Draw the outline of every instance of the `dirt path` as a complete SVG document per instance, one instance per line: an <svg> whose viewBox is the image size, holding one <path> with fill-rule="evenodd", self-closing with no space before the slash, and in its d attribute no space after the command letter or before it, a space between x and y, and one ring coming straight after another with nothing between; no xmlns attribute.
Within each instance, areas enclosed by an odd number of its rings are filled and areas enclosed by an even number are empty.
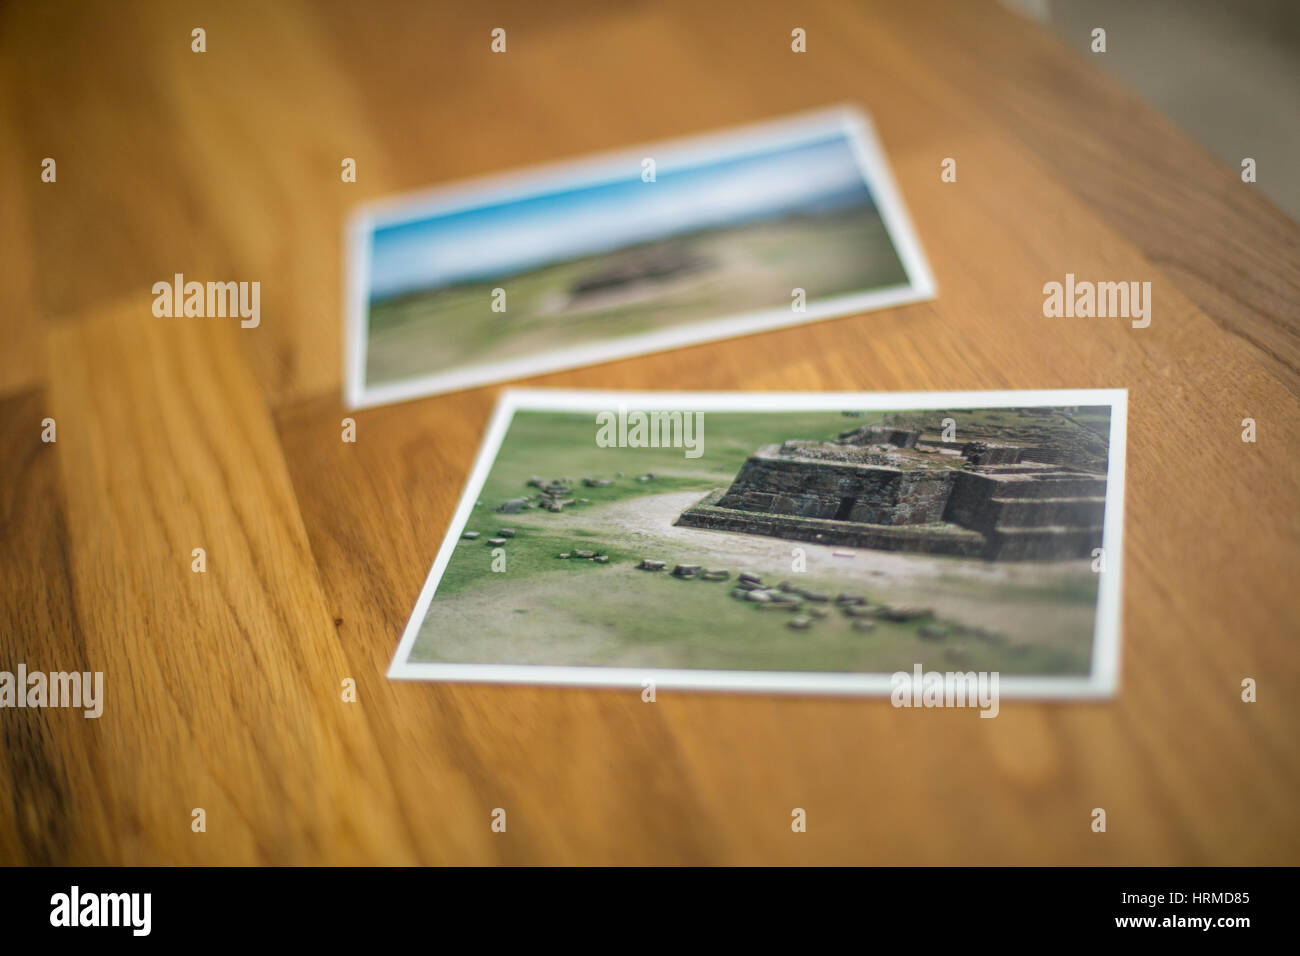
<svg viewBox="0 0 1300 956"><path fill-rule="evenodd" d="M846 586L916 586L939 580L962 580L980 585L1021 583L1039 585L1058 576L1075 573L1087 562L1070 562L1051 567L1032 563L1001 563L816 544L763 536L675 526L675 522L682 512L705 496L695 492L647 496L611 505L584 515L584 524L596 531L605 526L618 539L672 552L673 559L688 560L691 553L706 556L710 562L735 571L753 570L771 576L773 568L791 569L793 550L802 549L806 556L807 574L818 577L829 576Z"/></svg>

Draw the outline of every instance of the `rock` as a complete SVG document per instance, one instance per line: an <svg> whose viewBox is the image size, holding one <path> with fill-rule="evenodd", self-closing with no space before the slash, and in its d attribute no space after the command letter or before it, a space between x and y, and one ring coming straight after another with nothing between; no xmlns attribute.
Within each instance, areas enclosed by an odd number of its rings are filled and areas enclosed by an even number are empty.
<svg viewBox="0 0 1300 956"><path fill-rule="evenodd" d="M480 532L474 531L466 531L462 536L464 539L471 540L475 539L480 537Z"/></svg>
<svg viewBox="0 0 1300 956"><path fill-rule="evenodd" d="M949 634L949 628L940 625L931 624L921 627L918 633L920 637L935 640L946 638Z"/></svg>
<svg viewBox="0 0 1300 956"><path fill-rule="evenodd" d="M738 580L737 587L747 590L766 590L768 589L761 584L748 581Z"/></svg>
<svg viewBox="0 0 1300 956"><path fill-rule="evenodd" d="M875 630L876 624L875 620L861 619L857 619L852 622L852 628L857 631L864 632L870 632Z"/></svg>
<svg viewBox="0 0 1300 956"><path fill-rule="evenodd" d="M544 480L537 476L532 476L526 483L527 486L542 488L545 484Z"/></svg>
<svg viewBox="0 0 1300 956"><path fill-rule="evenodd" d="M510 538L514 537L516 533L514 529L508 528L503 528L497 532L498 536L505 538Z"/></svg>
<svg viewBox="0 0 1300 956"><path fill-rule="evenodd" d="M500 546L506 544L508 539L497 537L486 539L486 544L493 546Z"/></svg>
<svg viewBox="0 0 1300 956"><path fill-rule="evenodd" d="M805 616L800 615L793 618L786 624L789 628L800 630L807 630L811 625L811 619Z"/></svg>
<svg viewBox="0 0 1300 956"><path fill-rule="evenodd" d="M608 563L609 559L607 555L599 554L594 556L591 560L596 563L599 563L603 564Z"/></svg>
<svg viewBox="0 0 1300 956"><path fill-rule="evenodd" d="M612 480L603 479L599 479L588 477L584 477L582 480L583 485L589 487L604 487L612 484Z"/></svg>
<svg viewBox="0 0 1300 956"><path fill-rule="evenodd" d="M873 618L878 617L880 613L879 609L865 605L845 605L840 608L844 615L851 618L860 619Z"/></svg>
<svg viewBox="0 0 1300 956"><path fill-rule="evenodd" d="M884 607L881 613L886 619L893 621L907 621L933 617L933 609L908 606L891 606Z"/></svg>
<svg viewBox="0 0 1300 956"><path fill-rule="evenodd" d="M807 601L820 603L829 602L830 598L827 593L811 590L803 590L799 592Z"/></svg>
<svg viewBox="0 0 1300 956"><path fill-rule="evenodd" d="M704 570L700 575L703 580L708 580L712 581L721 580L726 580L731 576L727 570Z"/></svg>
<svg viewBox="0 0 1300 956"><path fill-rule="evenodd" d="M857 595L841 594L836 597L836 603L841 606L858 605L862 605L866 604L866 599Z"/></svg>
<svg viewBox="0 0 1300 956"><path fill-rule="evenodd" d="M826 618L829 614L829 610L826 608L818 606L815 606L807 608L807 612L813 616L819 618Z"/></svg>
<svg viewBox="0 0 1300 956"><path fill-rule="evenodd" d="M780 591L792 593L798 593L799 589L793 582L786 580L779 583L777 587Z"/></svg>
<svg viewBox="0 0 1300 956"><path fill-rule="evenodd" d="M692 578L698 575L701 570L701 566L689 564L679 564L674 567L672 575L682 578Z"/></svg>
<svg viewBox="0 0 1300 956"><path fill-rule="evenodd" d="M569 552L558 553L557 557L561 559L569 559L571 556Z"/></svg>
<svg viewBox="0 0 1300 956"><path fill-rule="evenodd" d="M751 573L740 573L738 576L738 580L742 583L748 583L757 585L761 585L761 577Z"/></svg>
<svg viewBox="0 0 1300 956"><path fill-rule="evenodd" d="M591 550L577 549L573 549L572 553L574 557L583 558L591 558L595 556L596 552Z"/></svg>
<svg viewBox="0 0 1300 956"><path fill-rule="evenodd" d="M739 588L735 588L730 593L732 598L740 600L746 600L750 592Z"/></svg>
<svg viewBox="0 0 1300 956"><path fill-rule="evenodd" d="M526 499L522 498L515 498L507 501L498 507L497 511L503 513L519 513L523 508L526 503Z"/></svg>
<svg viewBox="0 0 1300 956"><path fill-rule="evenodd" d="M750 590L745 592L746 600L759 603L767 603L771 601L771 595L765 590Z"/></svg>
<svg viewBox="0 0 1300 956"><path fill-rule="evenodd" d="M660 571L664 570L666 566L666 562L659 560L655 560L646 558L642 560L638 566L639 569L653 571Z"/></svg>

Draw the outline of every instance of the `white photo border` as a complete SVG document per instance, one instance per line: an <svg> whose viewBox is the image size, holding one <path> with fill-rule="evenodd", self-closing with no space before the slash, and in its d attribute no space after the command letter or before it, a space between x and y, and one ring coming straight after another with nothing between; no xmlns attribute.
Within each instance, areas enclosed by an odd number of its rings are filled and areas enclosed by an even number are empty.
<svg viewBox="0 0 1300 956"><path fill-rule="evenodd" d="M344 355L344 399L351 410L433 395L826 319L932 299L937 295L936 283L868 115L854 106L844 105L765 122L525 169L370 202L357 209L345 224ZM808 302L806 312L795 313L787 307L702 320L673 328L554 350L522 358L452 369L378 386L365 382L368 341L371 237L378 228L554 190L625 178L652 152L660 167L701 165L752 150L796 145L835 132L844 133L908 278L908 283Z"/></svg>
<svg viewBox="0 0 1300 956"><path fill-rule="evenodd" d="M1003 675L998 682L1001 698L1078 699L1114 697L1119 683L1123 519L1127 423L1127 389L1106 389L932 392L639 392L599 390L511 389L503 390L451 524L406 627L387 675L391 679L640 689L648 679L658 689L674 689L867 696L889 696L891 674L703 670L685 669L415 662L408 660L440 581L472 512L517 410L592 411L624 407L647 411L682 409L706 412L732 412L866 409L874 411L1051 406L1105 405L1111 408L1106 501L1103 525L1104 571L1100 572L1090 671L1086 677Z"/></svg>

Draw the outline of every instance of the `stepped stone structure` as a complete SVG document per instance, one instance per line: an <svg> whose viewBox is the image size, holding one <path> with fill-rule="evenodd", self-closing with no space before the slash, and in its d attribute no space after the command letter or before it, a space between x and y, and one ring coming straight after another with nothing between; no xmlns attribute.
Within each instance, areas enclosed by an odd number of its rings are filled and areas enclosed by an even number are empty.
<svg viewBox="0 0 1300 956"><path fill-rule="evenodd" d="M823 544L1007 560L1086 558L1101 544L1106 490L1105 463L1086 451L1052 438L1078 427L1063 416L1057 429L1046 429L1047 442L1030 446L982 437L962 443L948 442L915 429L876 425L849 430L832 442L790 441L761 447L748 459L728 489L717 489L679 516L678 525L778 537Z"/></svg>

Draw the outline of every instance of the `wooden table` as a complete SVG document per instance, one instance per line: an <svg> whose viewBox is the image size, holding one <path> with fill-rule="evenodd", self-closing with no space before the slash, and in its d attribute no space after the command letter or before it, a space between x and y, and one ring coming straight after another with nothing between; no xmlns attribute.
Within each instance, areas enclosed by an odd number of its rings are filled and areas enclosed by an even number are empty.
<svg viewBox="0 0 1300 956"><path fill-rule="evenodd" d="M376 5L301 1L266 4L19 4L0 11L0 669L103 670L106 702L99 721L65 710L0 710L0 863L1300 863L1300 592L1299 229L1238 176L1091 66L1085 36L1067 47L994 3L769 3ZM383 674L460 494L498 389L486 388L357 413L358 442L341 443L340 223L355 202L393 192L847 101L871 111L941 289L936 301L530 379L561 387L886 390L1128 387L1130 406L1121 693L1103 703L1005 703L996 721L965 712L897 712L885 701L662 693L653 705L631 692L389 683ZM225 319L155 319L151 286L174 275L262 282L262 326L248 331ZM1116 319L1044 319L1042 285L1066 275L1153 283L1151 327ZM508 53L489 52L489 31L507 28ZM340 182L341 158L357 159L358 182ZM790 52L792 28L807 30L807 54ZM1108 832L1090 831L1092 808L1108 810ZM791 833L792 808L807 810L807 833ZM1258 702L1241 702L1242 678L1258 681ZM507 833L490 831L495 807L508 809ZM943 158L957 159L957 182L940 182ZM41 182L42 158L57 160L57 182ZM43 418L57 420L57 443L41 442ZM206 29L207 52L191 52L192 28ZM193 548L206 549L207 573L191 572ZM1258 442L1240 440L1245 417L1256 419ZM344 679L356 680L357 703L341 700ZM193 809L206 810L206 833L191 830Z"/></svg>

